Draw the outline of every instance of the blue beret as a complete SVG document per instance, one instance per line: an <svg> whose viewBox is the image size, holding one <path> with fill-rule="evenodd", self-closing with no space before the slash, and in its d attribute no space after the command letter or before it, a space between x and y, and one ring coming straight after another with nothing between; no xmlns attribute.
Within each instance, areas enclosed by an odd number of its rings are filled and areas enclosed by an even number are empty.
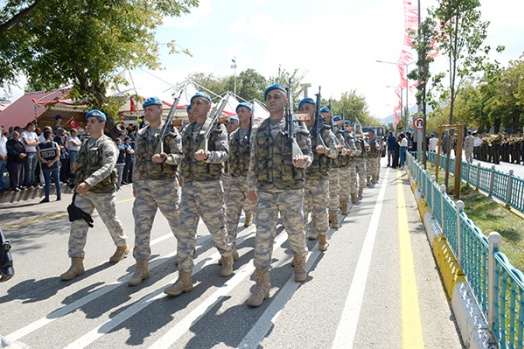
<svg viewBox="0 0 524 349"><path fill-rule="evenodd" d="M163 104L162 100L158 97L150 97L146 99L142 106L144 108L145 108L152 105L163 105Z"/></svg>
<svg viewBox="0 0 524 349"><path fill-rule="evenodd" d="M266 101L268 92L272 91L273 90L279 90L285 93L287 92L285 88L280 84L273 84L266 88L264 92L264 101Z"/></svg>
<svg viewBox="0 0 524 349"><path fill-rule="evenodd" d="M333 117L333 121L338 121L342 120L341 116L337 116L339 115Z"/></svg>
<svg viewBox="0 0 524 349"><path fill-rule="evenodd" d="M230 122L232 120L237 120L235 121L239 122L239 118L236 116L230 116L229 118Z"/></svg>
<svg viewBox="0 0 524 349"><path fill-rule="evenodd" d="M301 100L298 105L298 110L300 110L301 106L306 103L312 104L316 106L316 102L311 98L305 98Z"/></svg>
<svg viewBox="0 0 524 349"><path fill-rule="evenodd" d="M350 125L352 123L348 120L344 120L344 122L346 125Z"/></svg>
<svg viewBox="0 0 524 349"><path fill-rule="evenodd" d="M61 119L61 115L56 115L55 118L56 120Z"/></svg>
<svg viewBox="0 0 524 349"><path fill-rule="evenodd" d="M200 97L206 99L211 103L212 101L210 97L207 93L203 92L197 92L196 94L191 97L190 103L192 103L193 99Z"/></svg>
<svg viewBox="0 0 524 349"><path fill-rule="evenodd" d="M330 112L330 111L328 107L323 107L320 109L320 113L329 112Z"/></svg>
<svg viewBox="0 0 524 349"><path fill-rule="evenodd" d="M95 116L103 118L104 122L105 121L107 120L106 116L102 111L94 109L96 110L94 110L89 111L86 115L86 120L90 117Z"/></svg>
<svg viewBox="0 0 524 349"><path fill-rule="evenodd" d="M235 110L235 111L239 110L237 109L241 107L245 107L248 108L251 112L252 110L252 105L250 103L246 102L243 102L238 104Z"/></svg>
<svg viewBox="0 0 524 349"><path fill-rule="evenodd" d="M186 109L186 111L188 111L193 107L191 106L193 105L189 104Z"/></svg>

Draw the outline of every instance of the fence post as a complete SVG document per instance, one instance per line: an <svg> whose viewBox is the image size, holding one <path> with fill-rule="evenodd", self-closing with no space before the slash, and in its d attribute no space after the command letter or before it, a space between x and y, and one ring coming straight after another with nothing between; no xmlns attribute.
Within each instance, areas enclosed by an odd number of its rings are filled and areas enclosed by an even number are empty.
<svg viewBox="0 0 524 349"><path fill-rule="evenodd" d="M433 175L431 177L431 212L434 217L434 184L432 184L436 181L436 177L437 176Z"/></svg>
<svg viewBox="0 0 524 349"><path fill-rule="evenodd" d="M425 195L426 193L425 198L427 202L429 198L429 189L431 181L431 177L430 172L427 168L424 172L425 172Z"/></svg>
<svg viewBox="0 0 524 349"><path fill-rule="evenodd" d="M508 179L507 188L506 203L505 201L506 206L510 206L512 192L513 182L513 177L514 171L512 168L510 171L509 169L509 174Z"/></svg>
<svg viewBox="0 0 524 349"><path fill-rule="evenodd" d="M460 267L461 265L462 254L461 241L461 220L460 215L464 210L464 203L462 200L458 200L456 203L457 224L457 254L458 252L457 258L459 265Z"/></svg>
<svg viewBox="0 0 524 349"><path fill-rule="evenodd" d="M441 227L443 234L444 232L444 215L445 217L444 210L444 195L448 195L446 193L446 187L443 183L440 187L441 195Z"/></svg>
<svg viewBox="0 0 524 349"><path fill-rule="evenodd" d="M477 170L476 187L478 189L479 189L480 175L480 171L481 165L480 161L477 165L478 169Z"/></svg>
<svg viewBox="0 0 524 349"><path fill-rule="evenodd" d="M500 245L501 239L500 235L496 232L491 232L488 239L489 243L488 258L488 318L487 316L488 324L488 328L491 333L493 331L492 327L495 320L495 255L500 249Z"/></svg>
<svg viewBox="0 0 524 349"><path fill-rule="evenodd" d="M495 165L492 165L491 170L490 182L488 196L491 197L492 195L494 183L494 179Z"/></svg>

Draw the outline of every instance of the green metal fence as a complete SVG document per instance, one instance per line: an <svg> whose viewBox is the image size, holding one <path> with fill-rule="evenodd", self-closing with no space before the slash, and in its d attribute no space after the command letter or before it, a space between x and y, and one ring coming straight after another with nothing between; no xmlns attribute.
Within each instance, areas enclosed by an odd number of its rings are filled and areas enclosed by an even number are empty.
<svg viewBox="0 0 524 349"><path fill-rule="evenodd" d="M446 193L445 185L439 187L434 177L418 163L412 155L407 154L407 163L419 188L442 232L445 236L460 265L463 270L488 323L489 329L500 348L524 348L524 274L514 267L507 258L500 250L500 235L494 231L487 238L477 226L469 219L464 211L464 205L462 201L453 202ZM488 185L486 192L490 193L496 197L506 190L504 186L514 185L516 177L498 172L493 169L487 169L463 163L463 179L474 178L476 184L472 184L484 190L480 185ZM522 190L522 184L518 184L515 188ZM433 154L433 162L435 153L429 153L428 160ZM455 166L450 163L450 169ZM512 201L508 198L507 203Z"/></svg>

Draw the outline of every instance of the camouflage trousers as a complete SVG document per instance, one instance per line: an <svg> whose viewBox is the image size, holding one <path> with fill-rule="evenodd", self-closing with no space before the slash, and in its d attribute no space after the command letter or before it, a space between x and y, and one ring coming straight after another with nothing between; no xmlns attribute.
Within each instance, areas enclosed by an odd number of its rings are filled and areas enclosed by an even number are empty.
<svg viewBox="0 0 524 349"><path fill-rule="evenodd" d="M192 271L194 265L193 260L193 254L196 246L196 236L199 219L201 217L210 233L216 247L222 256L230 256L232 252L231 245L228 238L226 224L226 207L224 199L224 193L222 182L217 180L201 182L195 181L183 184L180 209L180 228L177 241L177 257L179 261L179 271L184 272L188 272Z"/></svg>
<svg viewBox="0 0 524 349"><path fill-rule="evenodd" d="M349 202L349 197L350 193L357 194L357 180L356 163L352 162L348 167L342 167L339 169L340 187L340 203L345 202Z"/></svg>
<svg viewBox="0 0 524 349"><path fill-rule="evenodd" d="M237 231L238 225L242 210L247 214L249 213L253 213L255 208L255 204L247 200L248 185L245 176L230 176L229 186L227 186L226 196L227 218L227 226L229 238L231 243L236 242Z"/></svg>
<svg viewBox="0 0 524 349"><path fill-rule="evenodd" d="M116 207L115 203L116 193L96 193L88 192L85 194L77 194L74 201L75 206L87 213L91 215L96 209L101 219L106 226L116 246L121 246L126 245L127 237L123 230L123 225L116 215ZM83 219L72 221L69 240L69 257L85 257L84 249L87 239L87 234L89 226Z"/></svg>
<svg viewBox="0 0 524 349"><path fill-rule="evenodd" d="M368 157L366 160L366 174L368 181L368 182L375 179L378 180L380 172L380 157Z"/></svg>
<svg viewBox="0 0 524 349"><path fill-rule="evenodd" d="M339 168L331 168L329 175L329 213L338 213L340 205L339 196L340 191L339 172Z"/></svg>
<svg viewBox="0 0 524 349"><path fill-rule="evenodd" d="M466 147L464 148L465 154L466 162L471 163L473 163L473 147Z"/></svg>
<svg viewBox="0 0 524 349"><path fill-rule="evenodd" d="M358 194L361 195L366 184L366 162L365 158L361 157L357 157L355 160L356 167L356 171L358 175Z"/></svg>
<svg viewBox="0 0 524 349"><path fill-rule="evenodd" d="M158 208L167 220L174 236L178 239L179 223L180 195L180 189L178 179L169 179L167 180L135 180L133 183L133 188L136 192L136 196L133 207L133 213L135 224L135 244L133 252L133 257L137 260L150 258L151 253L150 243L151 237L151 230L157 210Z"/></svg>
<svg viewBox="0 0 524 349"><path fill-rule="evenodd" d="M299 257L307 255L308 251L306 247L306 238L303 223L303 207L304 189L282 190L275 189L270 191L262 190L258 190L258 200L256 209L257 225L255 241L255 247L254 264L256 269L261 270L269 270L271 266L274 239L276 234L276 229L279 211L284 228L288 234L288 239L291 250L294 256Z"/></svg>
<svg viewBox="0 0 524 349"><path fill-rule="evenodd" d="M312 228L315 230L313 235L317 236L319 234L327 234L329 230L328 207L327 209L326 204L329 200L329 180L306 180L304 191L304 230L307 230L309 212L316 220L316 225Z"/></svg>

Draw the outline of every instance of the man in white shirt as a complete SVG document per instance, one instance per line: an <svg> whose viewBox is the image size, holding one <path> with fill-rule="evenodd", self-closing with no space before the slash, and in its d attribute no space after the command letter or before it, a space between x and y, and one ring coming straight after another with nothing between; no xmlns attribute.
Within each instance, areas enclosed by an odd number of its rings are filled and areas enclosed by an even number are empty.
<svg viewBox="0 0 524 349"><path fill-rule="evenodd" d="M82 144L82 143L78 136L78 131L74 128L70 130L70 136L68 142L68 146L70 161L71 164L76 161L78 153ZM71 175L72 178L74 175L74 171L70 169Z"/></svg>
<svg viewBox="0 0 524 349"><path fill-rule="evenodd" d="M35 187L37 186L35 178L35 170L38 163L37 152L36 147L39 143L38 137L35 131L35 123L28 123L25 129L21 135L21 141L25 147L25 151L27 155L25 159L24 167L25 171L24 184L28 188L32 186Z"/></svg>
<svg viewBox="0 0 524 349"><path fill-rule="evenodd" d="M428 145L429 151L435 152L437 151L438 139L439 138L436 138L434 134L431 134L430 137Z"/></svg>
<svg viewBox="0 0 524 349"><path fill-rule="evenodd" d="M7 166L7 148L6 144L8 139L6 138L7 133L5 130L3 125L0 125L0 191L5 191L9 189L9 185L6 186L3 181L3 176Z"/></svg>
<svg viewBox="0 0 524 349"><path fill-rule="evenodd" d="M480 147L481 147L483 142L481 137L475 131L474 134L473 149L474 157L475 159L480 160Z"/></svg>

